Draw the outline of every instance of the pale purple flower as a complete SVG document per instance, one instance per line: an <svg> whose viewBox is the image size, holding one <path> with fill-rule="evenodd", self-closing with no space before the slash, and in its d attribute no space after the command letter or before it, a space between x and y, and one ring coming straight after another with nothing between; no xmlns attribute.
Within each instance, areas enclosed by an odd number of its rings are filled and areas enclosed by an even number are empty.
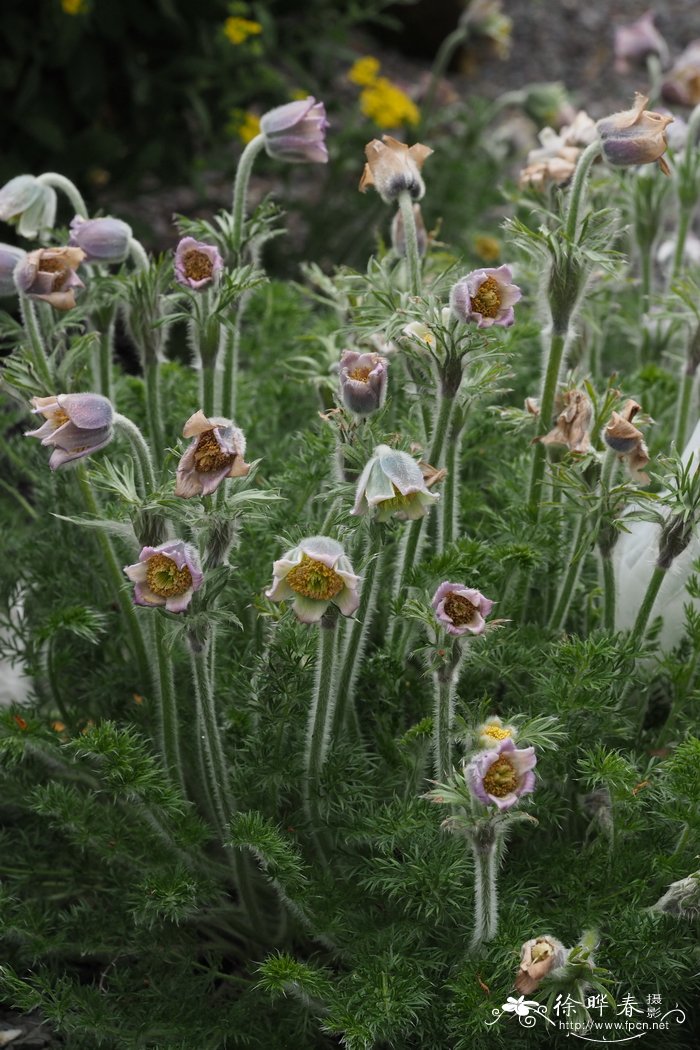
<svg viewBox="0 0 700 1050"><path fill-rule="evenodd" d="M484 633L486 626L484 618L490 614L495 603L485 597L476 589L468 588L461 584L446 581L439 586L432 599L432 605L438 621L450 635L459 636L466 634L479 635Z"/></svg>
<svg viewBox="0 0 700 1050"><path fill-rule="evenodd" d="M465 780L473 796L484 805L496 805L499 810L504 811L514 806L523 795L530 793L534 790L535 778L533 771L537 763L534 747L517 749L512 739L508 738L499 742L496 748L482 751L476 754L465 768Z"/></svg>
<svg viewBox="0 0 700 1050"><path fill-rule="evenodd" d="M354 572L341 544L329 537L315 536L303 540L273 564L273 583L265 595L273 601L293 600L293 608L298 620L311 625L320 620L332 601L344 616L351 616L359 606L358 584L360 579Z"/></svg>
<svg viewBox="0 0 700 1050"><path fill-rule="evenodd" d="M613 114L598 121L596 126L600 140L603 155L608 163L614 166L634 166L658 161L659 166L666 175L671 173L663 155L667 147L666 128L674 120L673 116L647 110L648 97L636 92L634 106L628 110Z"/></svg>
<svg viewBox="0 0 700 1050"><path fill-rule="evenodd" d="M383 405L386 394L388 367L387 361L378 354L369 352L365 353L347 349L342 352L340 363L340 391L343 402L348 409L362 416L375 412Z"/></svg>
<svg viewBox="0 0 700 1050"><path fill-rule="evenodd" d="M303 100L297 100L275 108L265 113L260 120L260 129L265 141L265 149L271 157L290 162L307 162L328 163L328 153L325 142L325 133L328 126L324 104L310 96Z"/></svg>
<svg viewBox="0 0 700 1050"><path fill-rule="evenodd" d="M634 22L617 26L614 31L614 50L616 71L623 74L631 72L634 65L643 63L650 54L657 55L663 64L667 63L669 55L668 47L663 37L654 24L655 14L653 10L649 10Z"/></svg>
<svg viewBox="0 0 700 1050"><path fill-rule="evenodd" d="M663 99L668 102L690 107L700 103L700 39L696 39L690 43L676 60L663 82L661 92Z"/></svg>
<svg viewBox="0 0 700 1050"><path fill-rule="evenodd" d="M14 279L17 290L30 298L45 301L58 310L65 311L76 307L75 290L85 286L77 275L76 270L84 258L84 252L76 247L39 248L30 252L18 263L14 272Z"/></svg>
<svg viewBox="0 0 700 1050"><path fill-rule="evenodd" d="M0 296L8 296L18 294L13 275L18 263L26 257L26 252L22 249L15 246L4 244L0 244Z"/></svg>
<svg viewBox="0 0 700 1050"><path fill-rule="evenodd" d="M176 280L182 285L193 290L199 290L207 286L217 279L223 268L223 259L217 247L196 240L189 236L181 239L176 248L174 264Z"/></svg>
<svg viewBox="0 0 700 1050"><path fill-rule="evenodd" d="M132 229L127 223L115 218L109 217L86 219L80 216L75 216L70 225L70 245L78 247L85 251L85 262L120 263L126 259L132 237Z"/></svg>
<svg viewBox="0 0 700 1050"><path fill-rule="evenodd" d="M68 463L85 457L105 447L112 439L113 408L111 402L104 396L93 393L74 393L32 398L31 402L34 413L44 415L45 422L37 430L27 432L26 436L37 437L44 446L54 447L48 463L53 471Z"/></svg>
<svg viewBox="0 0 700 1050"><path fill-rule="evenodd" d="M506 264L496 268L486 268L472 271L460 280L451 288L450 303L453 312L461 322L476 322L479 328L487 328L495 325L509 327L515 322L513 306L523 297L520 288L512 282L512 271Z"/></svg>
<svg viewBox="0 0 700 1050"><path fill-rule="evenodd" d="M186 421L182 436L193 439L178 465L175 495L184 498L209 495L215 491L224 479L248 475L250 467L244 461L246 443L244 433L228 419L217 417L208 418L199 410Z"/></svg>
<svg viewBox="0 0 700 1050"><path fill-rule="evenodd" d="M133 599L135 604L148 607L163 606L167 611L175 613L184 612L190 603L193 595L202 585L203 577L196 549L180 539L166 541L157 547L146 546L142 549L137 563L124 567L123 571L135 585Z"/></svg>
<svg viewBox="0 0 700 1050"><path fill-rule="evenodd" d="M0 220L10 223L16 224L18 232L21 236L31 240L46 230L52 229L55 221L57 202L57 197L54 189L39 182L37 178L31 175L20 175L12 179L0 189Z"/></svg>
<svg viewBox="0 0 700 1050"><path fill-rule="evenodd" d="M384 522L394 515L401 520L413 520L424 516L439 497L428 489L421 468L409 454L393 449L386 445L380 445L375 448L373 455L366 465L358 481L352 515L362 515L376 509L378 521Z"/></svg>

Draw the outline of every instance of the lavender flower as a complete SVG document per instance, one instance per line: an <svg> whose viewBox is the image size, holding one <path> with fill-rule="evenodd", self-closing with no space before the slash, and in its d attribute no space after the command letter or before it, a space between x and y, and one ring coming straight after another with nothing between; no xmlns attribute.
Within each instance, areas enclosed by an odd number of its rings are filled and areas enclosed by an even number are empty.
<svg viewBox="0 0 700 1050"><path fill-rule="evenodd" d="M217 247L198 241L191 237L183 237L178 244L175 253L175 276L178 283L193 290L199 290L207 286L217 279L223 267L223 259Z"/></svg>
<svg viewBox="0 0 700 1050"><path fill-rule="evenodd" d="M364 192L371 187L375 188L385 203L394 203L401 192L408 191L413 200L418 201L424 196L425 187L421 174L423 163L434 151L418 142L410 147L388 135L384 135L381 141L376 139L369 142L365 148L365 153L367 160L359 186L360 191Z"/></svg>
<svg viewBox="0 0 700 1050"><path fill-rule="evenodd" d="M28 239L34 239L42 232L53 227L56 213L57 199L55 190L39 182L33 175L20 175L10 180L0 191L0 220L16 224L19 235Z"/></svg>
<svg viewBox="0 0 700 1050"><path fill-rule="evenodd" d="M359 606L359 597L357 589L359 578L354 572L341 544L328 537L314 536L302 541L273 564L273 582L265 596L276 602L292 598L294 612L300 621L309 624L319 621L332 601L344 616L351 616Z"/></svg>
<svg viewBox="0 0 700 1050"><path fill-rule="evenodd" d="M378 354L372 353L364 353L347 349L342 352L340 363L340 391L343 402L348 409L362 416L375 412L383 405L386 394L388 367L387 361Z"/></svg>
<svg viewBox="0 0 700 1050"><path fill-rule="evenodd" d="M14 279L14 271L20 261L25 258L26 252L20 248L10 245L4 244L0 244L0 296L5 296L16 295L17 291Z"/></svg>
<svg viewBox="0 0 700 1050"><path fill-rule="evenodd" d="M601 142L603 154L608 163L614 166L625 166L638 165L657 161L665 174L671 174L663 155L667 147L665 128L674 120L673 116L650 111L645 108L649 100L646 96L636 93L633 107L629 110L614 114L598 121L596 125Z"/></svg>
<svg viewBox="0 0 700 1050"><path fill-rule="evenodd" d="M482 595L478 590L466 587L458 583L443 582L438 588L432 599L432 605L438 621L450 635L459 636L466 634L479 635L484 633L486 626L484 618L490 614L495 603Z"/></svg>
<svg viewBox="0 0 700 1050"><path fill-rule="evenodd" d="M523 297L519 287L512 283L512 271L508 266L503 265L497 268L488 268L472 271L453 286L450 295L450 303L453 313L463 322L476 322L479 328L487 328L495 325L509 327L515 322L513 306Z"/></svg>
<svg viewBox="0 0 700 1050"><path fill-rule="evenodd" d="M102 395L91 393L75 393L32 398L31 402L34 413L43 415L46 421L37 430L27 432L26 436L37 437L44 446L54 446L49 461L50 469L55 470L70 462L83 458L105 447L112 438L113 409L110 401Z"/></svg>
<svg viewBox="0 0 700 1050"><path fill-rule="evenodd" d="M429 491L420 467L410 455L393 449L386 445L380 445L375 448L373 455L366 465L358 481L355 502L352 513L356 515L362 515L376 508L378 521L383 522L394 516L402 520L413 520L424 516L439 497Z"/></svg>
<svg viewBox="0 0 700 1050"><path fill-rule="evenodd" d="M176 539L167 541L157 547L143 547L137 563L124 567L123 571L134 584L134 604L150 607L163 606L167 611L175 613L184 612L190 603L193 595L202 586L203 578L196 549L181 540Z"/></svg>
<svg viewBox="0 0 700 1050"><path fill-rule="evenodd" d="M85 262L120 263L126 259L132 237L132 229L126 222L110 217L86 219L76 215L70 225L70 245L81 248L85 254Z"/></svg>
<svg viewBox="0 0 700 1050"><path fill-rule="evenodd" d="M653 10L649 10L634 22L617 26L614 33L615 71L624 74L631 72L635 64L643 63L649 55L657 55L664 65L668 61L669 53L667 44L654 24L655 14Z"/></svg>
<svg viewBox="0 0 700 1050"><path fill-rule="evenodd" d="M226 478L246 476L250 468L244 461L246 443L244 433L228 419L217 417L208 418L199 410L184 424L183 437L194 438L178 464L175 495L187 499L197 496L211 495Z"/></svg>
<svg viewBox="0 0 700 1050"><path fill-rule="evenodd" d="M465 778L472 795L484 805L496 805L500 811L509 810L523 795L533 792L535 784L535 776L533 772L537 762L534 748L517 749L512 739L508 738L499 742L496 748L477 753L465 768Z"/></svg>
<svg viewBox="0 0 700 1050"><path fill-rule="evenodd" d="M521 993L527 995L532 994L553 969L563 966L567 959L569 953L563 944L557 939L547 935L527 940L521 947L521 959L515 982L516 989Z"/></svg>
<svg viewBox="0 0 700 1050"><path fill-rule="evenodd" d="M690 43L676 60L663 82L661 91L663 99L668 102L690 107L700 103L700 39L696 39Z"/></svg>
<svg viewBox="0 0 700 1050"><path fill-rule="evenodd" d="M85 256L81 248L73 247L41 248L30 252L17 264L14 274L15 285L19 292L33 299L45 301L58 310L65 311L76 307L75 289L85 287L75 271Z"/></svg>
<svg viewBox="0 0 700 1050"><path fill-rule="evenodd" d="M325 141L325 133L328 126L324 104L310 96L305 99L296 101L274 108L263 115L260 121L260 129L265 141L266 152L274 158L290 162L307 162L328 163L328 153Z"/></svg>
<svg viewBox="0 0 700 1050"><path fill-rule="evenodd" d="M477 737L482 748L487 749L497 748L500 741L507 739L515 740L516 736L516 731L514 726L510 725L504 725L501 719L497 716L490 716L477 730Z"/></svg>

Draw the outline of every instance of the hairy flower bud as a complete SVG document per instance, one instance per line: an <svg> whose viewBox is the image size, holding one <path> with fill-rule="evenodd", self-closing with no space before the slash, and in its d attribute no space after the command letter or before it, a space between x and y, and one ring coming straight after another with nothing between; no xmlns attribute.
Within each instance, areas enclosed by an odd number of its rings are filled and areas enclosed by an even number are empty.
<svg viewBox="0 0 700 1050"><path fill-rule="evenodd" d="M359 595L357 590L359 578L354 572L341 544L329 537L315 536L301 541L273 565L273 583L265 595L274 602L292 599L294 612L300 621L309 624L319 622L326 612L330 603L334 604L344 616L351 616L359 606Z"/></svg>
<svg viewBox="0 0 700 1050"><path fill-rule="evenodd" d="M373 455L366 465L358 481L355 502L352 513L360 516L377 508L377 518L381 523L392 517L413 520L424 516L439 497L428 490L420 467L410 455L381 444L375 448Z"/></svg>
<svg viewBox="0 0 700 1050"><path fill-rule="evenodd" d="M19 235L30 240L34 239L44 231L52 229L55 221L57 201L56 193L54 189L39 182L33 175L20 175L10 180L0 191L0 220L16 224Z"/></svg>
<svg viewBox="0 0 700 1050"><path fill-rule="evenodd" d="M20 248L10 245L4 244L0 244L0 297L8 296L17 294L17 290L14 279L14 272L19 262L25 258L26 252Z"/></svg>
<svg viewBox="0 0 700 1050"><path fill-rule="evenodd" d="M495 603L491 600L486 598L477 590L458 583L443 582L436 591L431 602L438 622L450 635L459 636L467 634L478 635L483 634L486 628L485 617L489 615Z"/></svg>
<svg viewBox="0 0 700 1050"><path fill-rule="evenodd" d="M121 220L109 217L90 219L75 216L70 225L70 245L81 248L85 254L85 262L120 263L126 259L132 234L131 226Z"/></svg>
<svg viewBox="0 0 700 1050"><path fill-rule="evenodd" d="M325 134L329 124L327 120L324 104L310 96L303 100L299 100L274 108L263 115L260 121L260 129L265 141L265 149L271 157L289 162L307 162L328 163L328 153L325 141Z"/></svg>
<svg viewBox="0 0 700 1050"><path fill-rule="evenodd" d="M419 143L409 146L388 135L384 135L381 140L374 139L365 146L365 153L367 160L359 186L360 191L364 192L371 187L375 188L385 203L394 203L402 192L407 191L413 200L418 201L424 196L425 188L421 173L424 162L434 151L430 148Z"/></svg>
<svg viewBox="0 0 700 1050"><path fill-rule="evenodd" d="M34 397L31 401L33 412L44 416L45 422L37 430L26 432L26 436L36 437L42 444L53 448L49 461L50 469L55 470L70 462L83 458L105 447L112 440L113 408L111 402L104 396L93 393L56 394L48 397Z"/></svg>
<svg viewBox="0 0 700 1050"><path fill-rule="evenodd" d="M65 311L75 308L75 290L85 286L75 271L84 258L84 252L78 247L39 248L30 252L18 263L14 273L15 284L18 291L30 298L45 301L58 310Z"/></svg>
<svg viewBox="0 0 700 1050"><path fill-rule="evenodd" d="M135 604L148 607L162 606L169 612L177 613L184 612L191 602L193 595L202 585L203 577L196 549L180 539L166 541L156 547L147 546L142 549L137 563L124 567L123 571L135 585L133 599Z"/></svg>
<svg viewBox="0 0 700 1050"><path fill-rule="evenodd" d="M342 352L340 363L340 391L343 402L349 410L363 416L375 412L383 405L386 394L388 367L387 361L377 353L362 353L348 349Z"/></svg>
<svg viewBox="0 0 700 1050"><path fill-rule="evenodd" d="M652 905L650 910L693 921L700 917L700 870L685 878L672 883L668 889L656 903Z"/></svg>
<svg viewBox="0 0 700 1050"><path fill-rule="evenodd" d="M650 163L657 160L664 174L671 174L663 155L667 147L665 128L674 120L673 116L650 111L645 108L649 100L646 96L636 93L634 107L629 110L613 114L598 121L596 125L601 142L604 157L612 166L629 166Z"/></svg>

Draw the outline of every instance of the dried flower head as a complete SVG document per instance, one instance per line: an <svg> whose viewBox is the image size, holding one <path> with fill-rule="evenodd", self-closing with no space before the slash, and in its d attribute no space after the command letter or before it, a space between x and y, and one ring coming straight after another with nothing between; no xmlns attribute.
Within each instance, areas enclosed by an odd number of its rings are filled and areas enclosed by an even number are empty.
<svg viewBox="0 0 700 1050"><path fill-rule="evenodd" d="M593 417L593 407L590 400L583 390L573 389L565 392L564 397L564 408L557 418L555 427L547 434L534 440L547 445L565 445L572 453L585 454L590 450L590 429Z"/></svg>
<svg viewBox="0 0 700 1050"><path fill-rule="evenodd" d="M182 436L193 439L178 465L175 495L187 499L197 496L203 496L213 494L225 478L242 477L248 474L250 467L244 461L246 443L244 433L228 419L217 417L208 418L199 410L186 421Z"/></svg>
<svg viewBox="0 0 700 1050"><path fill-rule="evenodd" d="M146 546L142 549L137 563L124 567L123 571L134 584L134 604L150 607L163 606L167 611L177 613L184 612L190 603L193 595L202 586L203 576L195 548L181 540L176 539L167 541L157 547Z"/></svg>
<svg viewBox="0 0 700 1050"><path fill-rule="evenodd" d="M517 750L512 739L508 738L499 742L495 748L482 751L476 754L465 768L465 779L472 794L482 805L495 805L501 811L507 810L516 804L523 795L530 793L534 790L535 778L533 771L537 763L534 747Z"/></svg>
<svg viewBox="0 0 700 1050"><path fill-rule="evenodd" d="M265 596L276 602L292 599L294 612L300 621L309 624L319 622L332 601L344 616L351 616L359 606L358 586L359 578L354 572L341 544L329 537L315 536L303 540L273 564L273 582Z"/></svg>
<svg viewBox="0 0 700 1050"><path fill-rule="evenodd" d="M41 440L42 445L53 448L49 461L50 469L55 470L70 462L83 458L105 447L112 439L113 408L111 402L104 396L93 393L75 393L31 398L33 413L43 415L45 422L36 430L27 432L26 435Z"/></svg>
<svg viewBox="0 0 700 1050"><path fill-rule="evenodd" d="M520 172L518 185L522 189L529 187L541 191L550 185L561 186L567 185L573 175L577 161L559 157L548 158L548 159L530 163Z"/></svg>
<svg viewBox="0 0 700 1050"><path fill-rule="evenodd" d="M193 290L199 290L209 285L217 279L223 268L223 259L217 247L198 241L191 237L183 237L178 244L175 253L175 276L178 283Z"/></svg>
<svg viewBox="0 0 700 1050"><path fill-rule="evenodd" d="M487 328L495 325L509 327L515 322L513 306L523 297L519 287L512 283L512 271L508 266L503 265L497 268L489 268L474 270L461 279L451 288L450 303L453 312L458 319L464 322L475 322L479 328Z"/></svg>
<svg viewBox="0 0 700 1050"><path fill-rule="evenodd" d="M467 634L478 635L483 634L486 628L485 617L489 615L495 603L485 597L477 589L467 588L462 584L445 581L439 586L432 599L432 605L439 623L450 635L459 636Z"/></svg>
<svg viewBox="0 0 700 1050"><path fill-rule="evenodd" d="M385 203L394 203L402 192L406 190L415 201L420 200L426 191L421 172L424 162L434 152L430 148L419 143L409 146L388 135L384 135L381 140L374 139L365 146L365 153L367 160L359 186L360 191L364 192L371 187L375 188Z"/></svg>
<svg viewBox="0 0 700 1050"><path fill-rule="evenodd" d="M631 422L642 407L638 403L630 399L624 404L620 413L613 411L610 420L602 432L602 436L607 446L617 453L621 459L625 460L627 467L632 478L642 484L649 484L649 478L643 469L649 462L649 454L642 432Z"/></svg>
<svg viewBox="0 0 700 1050"><path fill-rule="evenodd" d="M552 970L565 964L568 954L567 950L559 940L548 935L544 935L528 940L522 945L520 965L515 980L515 986L518 992L527 995L531 994L535 991L542 981Z"/></svg>
<svg viewBox="0 0 700 1050"><path fill-rule="evenodd" d="M377 353L363 353L348 349L342 352L340 363L340 391L343 402L349 410L363 416L368 415L376 411L383 405L386 394L388 370L388 362Z"/></svg>
<svg viewBox="0 0 700 1050"><path fill-rule="evenodd" d="M516 740L516 732L515 727L508 725L504 725L501 719L497 716L492 716L480 725L477 730L477 736L480 746L485 749L492 749L497 747L500 741L507 739Z"/></svg>
<svg viewBox="0 0 700 1050"><path fill-rule="evenodd" d="M601 142L603 155L610 164L616 166L640 165L657 161L665 174L671 174L663 155L667 149L666 128L674 119L671 115L645 110L649 98L637 93L633 107L629 110L617 113L598 121L596 125Z"/></svg>
<svg viewBox="0 0 700 1050"><path fill-rule="evenodd" d="M328 153L325 141L326 130L329 126L324 105L310 96L302 100L297 100L275 108L265 113L260 120L260 129L265 141L265 148L269 156L289 162L305 162L328 163Z"/></svg>
<svg viewBox="0 0 700 1050"><path fill-rule="evenodd" d="M64 311L74 308L76 304L75 289L85 287L75 271L85 257L82 249L75 247L39 248L30 252L18 263L14 273L15 284L19 292L33 299L46 301L56 309Z"/></svg>
<svg viewBox="0 0 700 1050"><path fill-rule="evenodd" d="M362 515L376 508L378 521L383 522L394 516L402 520L422 518L438 499L438 495L430 492L426 484L420 467L412 457L406 453L393 449L386 445L380 445L375 448L373 455L366 465L358 481L353 515Z"/></svg>

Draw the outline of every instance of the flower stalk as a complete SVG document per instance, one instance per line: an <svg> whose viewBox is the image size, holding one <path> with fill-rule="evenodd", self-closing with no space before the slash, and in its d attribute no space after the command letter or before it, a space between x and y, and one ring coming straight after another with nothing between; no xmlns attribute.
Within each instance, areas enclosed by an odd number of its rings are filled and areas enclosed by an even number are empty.
<svg viewBox="0 0 700 1050"><path fill-rule="evenodd" d="M322 821L319 809L320 777L326 759L333 721L334 689L334 676L337 633L337 612L334 607L330 607L320 621L318 632L318 642L315 681L307 726L304 781L303 785L304 803L310 831L322 857L324 853L320 835Z"/></svg>
<svg viewBox="0 0 700 1050"><path fill-rule="evenodd" d="M76 214L82 218L87 219L89 214L86 204L80 192L72 181L66 177L56 172L47 172L37 177L36 181L42 185L51 187L60 190L68 199Z"/></svg>
<svg viewBox="0 0 700 1050"><path fill-rule="evenodd" d="M246 146L239 160L234 183L232 210L233 223L231 240L235 251L239 252L242 244L246 205L249 183L255 159L265 146L265 138L263 134L258 134Z"/></svg>
<svg viewBox="0 0 700 1050"><path fill-rule="evenodd" d="M413 199L408 189L403 189L398 196L398 203L403 222L406 250L406 257L408 268L410 295L415 296L420 295L421 285L422 269L415 215L413 205Z"/></svg>

